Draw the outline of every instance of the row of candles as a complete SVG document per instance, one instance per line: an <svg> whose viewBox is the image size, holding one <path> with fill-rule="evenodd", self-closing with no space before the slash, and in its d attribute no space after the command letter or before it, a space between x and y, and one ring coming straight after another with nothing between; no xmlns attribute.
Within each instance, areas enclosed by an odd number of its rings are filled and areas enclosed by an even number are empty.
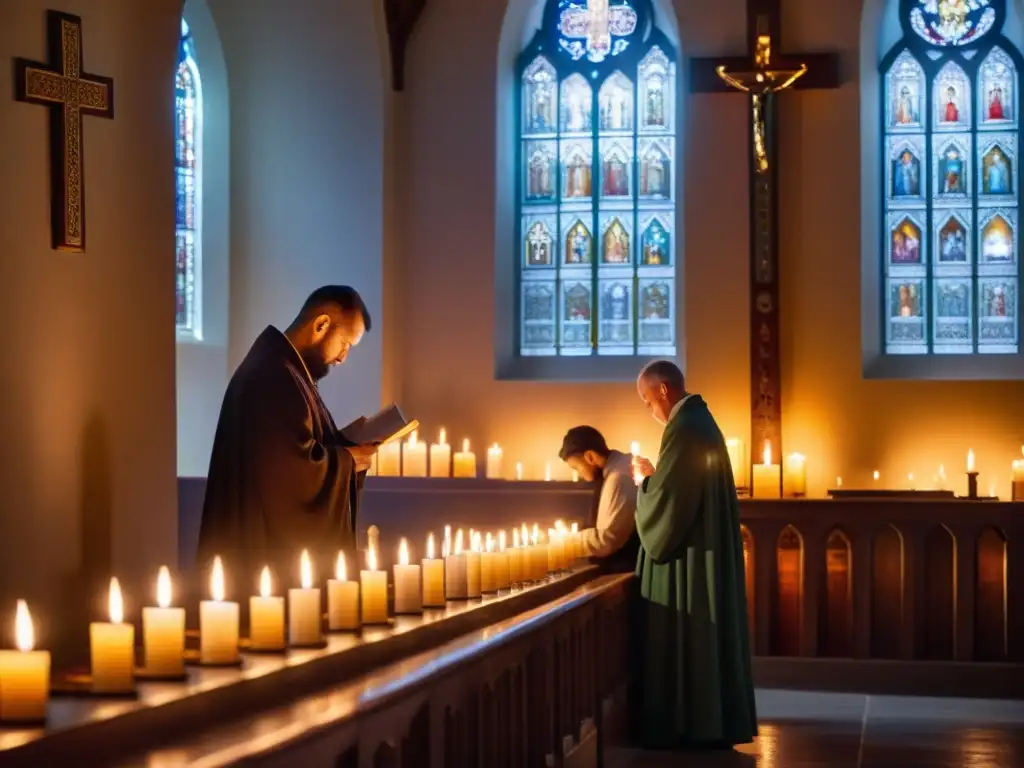
<svg viewBox="0 0 1024 768"><path fill-rule="evenodd" d="M567 529L559 520L544 538L538 525L512 530L512 548L507 548L506 532L482 534L471 529L467 540L460 528L453 537L450 526L446 526L441 558L436 558L433 533L428 536L425 556L418 565L410 562L410 550L404 537L399 544L399 562L393 566L394 614L419 615L427 608L444 607L447 600L470 599L539 581L570 568L582 555L582 542L576 523ZM313 564L307 550L300 555L300 587L288 590L287 605L284 597L273 595L270 569L264 566L260 576L260 595L251 597L248 650L256 652L284 652L290 647L322 647L325 639L320 587L314 586ZM50 652L34 649L34 628L26 602L18 600L15 619L16 650L0 650L0 723L30 723L45 719L50 687ZM358 631L361 626L388 624L388 573L378 567L376 528L371 528L366 568L357 581L349 580L344 552L337 555L334 579L327 580L327 631ZM109 590L109 621L90 624L91 691L98 694L131 694L135 689L135 626L124 621L124 601L118 579L111 579ZM185 679L185 608L172 606L172 583L168 568L160 568L157 580L157 606L142 608L144 672L148 679ZM232 667L241 661L239 603L226 600L223 563L216 557L211 570L211 598L200 603L199 665Z"/></svg>

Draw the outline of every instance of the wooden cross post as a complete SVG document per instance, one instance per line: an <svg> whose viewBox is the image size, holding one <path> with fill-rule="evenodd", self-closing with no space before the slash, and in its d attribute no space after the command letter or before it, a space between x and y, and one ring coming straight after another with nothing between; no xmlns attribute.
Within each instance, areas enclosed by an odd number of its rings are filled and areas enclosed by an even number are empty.
<svg viewBox="0 0 1024 768"><path fill-rule="evenodd" d="M81 22L79 17L55 11L47 11L49 64L19 58L15 59L16 100L47 106L50 110L51 174L51 208L53 247L58 250L85 252L84 176L82 150L82 119L85 114L113 118L113 79L83 72Z"/></svg>
<svg viewBox="0 0 1024 768"><path fill-rule="evenodd" d="M773 56L773 49L780 41L780 0L747 0L747 27L753 50L750 56L719 59L695 59L690 62L691 91L701 93L744 92L750 99L750 301L751 335L751 424L750 463L759 463L763 448L770 444L772 457L781 464L782 451L780 330L778 265L777 134L776 94L790 88L837 88L840 84L838 55L825 53Z"/></svg>

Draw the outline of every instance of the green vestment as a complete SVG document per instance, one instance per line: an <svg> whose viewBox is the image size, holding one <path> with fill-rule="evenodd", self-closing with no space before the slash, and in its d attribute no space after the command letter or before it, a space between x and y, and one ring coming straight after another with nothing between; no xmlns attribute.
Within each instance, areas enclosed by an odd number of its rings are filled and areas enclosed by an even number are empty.
<svg viewBox="0 0 1024 768"><path fill-rule="evenodd" d="M704 400L692 395L673 417L664 431L655 473L644 481L637 498L636 521L642 547L637 564L641 595L638 620L641 637L638 644L641 698L640 729L645 746L653 748L749 743L756 737L757 727L748 632L743 556L737 496L725 441Z"/></svg>

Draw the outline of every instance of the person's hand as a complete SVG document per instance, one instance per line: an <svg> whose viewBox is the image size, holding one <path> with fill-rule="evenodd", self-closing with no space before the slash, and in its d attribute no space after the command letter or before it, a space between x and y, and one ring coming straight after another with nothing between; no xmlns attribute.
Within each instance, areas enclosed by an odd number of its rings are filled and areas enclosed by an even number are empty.
<svg viewBox="0 0 1024 768"><path fill-rule="evenodd" d="M644 457L634 456L632 460L633 474L634 482L638 485L642 484L644 479L654 474L655 469L650 460Z"/></svg>
<svg viewBox="0 0 1024 768"><path fill-rule="evenodd" d="M353 458L357 472L367 471L371 465L373 456L377 451L377 446L373 444L365 444L363 445L349 446L345 448Z"/></svg>

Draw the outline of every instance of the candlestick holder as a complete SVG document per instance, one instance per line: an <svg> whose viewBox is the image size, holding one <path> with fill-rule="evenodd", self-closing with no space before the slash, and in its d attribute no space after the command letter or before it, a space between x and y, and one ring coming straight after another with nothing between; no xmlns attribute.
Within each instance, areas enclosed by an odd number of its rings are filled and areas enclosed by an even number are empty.
<svg viewBox="0 0 1024 768"><path fill-rule="evenodd" d="M967 475L968 487L967 498L973 500L978 500L978 477L979 473L976 471L969 471L965 474Z"/></svg>
<svg viewBox="0 0 1024 768"><path fill-rule="evenodd" d="M1011 500L1017 502L1024 501L1024 481L1012 481Z"/></svg>

